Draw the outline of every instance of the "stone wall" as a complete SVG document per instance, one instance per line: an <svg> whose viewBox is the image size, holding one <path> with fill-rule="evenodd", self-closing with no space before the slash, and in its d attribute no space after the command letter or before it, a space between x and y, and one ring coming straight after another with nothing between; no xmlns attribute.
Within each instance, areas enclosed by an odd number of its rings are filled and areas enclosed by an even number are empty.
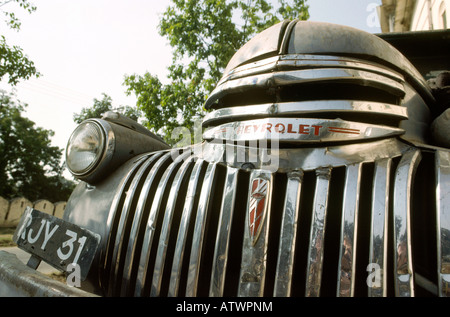
<svg viewBox="0 0 450 317"><path fill-rule="evenodd" d="M62 218L66 203L65 201L53 203L47 200L43 199L32 202L27 199L23 197L15 198L11 200L8 200L0 196L0 227L14 227L18 225L20 218L26 207L33 207L33 208L57 217Z"/></svg>

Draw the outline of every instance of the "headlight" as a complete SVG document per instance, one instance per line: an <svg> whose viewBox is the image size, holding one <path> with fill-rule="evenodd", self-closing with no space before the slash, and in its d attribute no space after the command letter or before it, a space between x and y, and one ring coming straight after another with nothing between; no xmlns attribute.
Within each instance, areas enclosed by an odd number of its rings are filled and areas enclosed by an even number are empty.
<svg viewBox="0 0 450 317"><path fill-rule="evenodd" d="M68 142L66 152L66 162L67 166L72 173L77 176L86 175L95 168L101 159L105 146L105 138L104 133L99 125L93 121L88 121L79 125L72 134Z"/></svg>
<svg viewBox="0 0 450 317"><path fill-rule="evenodd" d="M100 181L126 161L140 154L157 150L169 149L169 146L157 138L149 131L132 120L118 116L117 117L105 116L104 119L88 119L80 124L74 131L70 137L66 149L66 165L69 170L75 177L92 185Z"/></svg>

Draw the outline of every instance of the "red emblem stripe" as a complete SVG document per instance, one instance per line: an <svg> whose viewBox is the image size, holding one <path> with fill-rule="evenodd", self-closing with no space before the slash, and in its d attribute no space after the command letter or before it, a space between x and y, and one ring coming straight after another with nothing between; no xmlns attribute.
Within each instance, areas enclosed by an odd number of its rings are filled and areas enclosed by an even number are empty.
<svg viewBox="0 0 450 317"><path fill-rule="evenodd" d="M253 245L255 243L259 235L261 228L262 220L263 220L266 207L266 198L268 187L268 181L264 179L260 178L253 179L252 185L249 206L249 234Z"/></svg>

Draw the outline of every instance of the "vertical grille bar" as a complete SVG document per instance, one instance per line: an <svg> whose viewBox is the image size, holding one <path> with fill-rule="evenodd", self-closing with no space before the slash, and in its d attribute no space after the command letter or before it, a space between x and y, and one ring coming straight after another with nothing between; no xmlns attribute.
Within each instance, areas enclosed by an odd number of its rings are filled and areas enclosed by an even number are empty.
<svg viewBox="0 0 450 317"><path fill-rule="evenodd" d="M288 178L285 201L283 211L279 249L279 251L275 279L274 296L283 297L291 296L291 288L295 253L296 249L297 225L299 217L300 195L303 177L303 171L299 170L288 173L287 178Z"/></svg>
<svg viewBox="0 0 450 317"><path fill-rule="evenodd" d="M412 265L411 242L411 224L410 220L411 204L411 193L414 174L421 158L420 150L409 150L403 156L397 168L394 184L394 206L393 215L394 221L393 225L394 239L394 277L395 295L403 297L414 296L414 273Z"/></svg>
<svg viewBox="0 0 450 317"><path fill-rule="evenodd" d="M369 259L370 270L380 268L380 272L379 280L371 280L371 285L368 285L368 295L371 297L383 297L387 296L387 265L388 221L390 186L390 177L391 173L392 159L382 159L375 163L372 206ZM371 266L377 265L376 268Z"/></svg>
<svg viewBox="0 0 450 317"><path fill-rule="evenodd" d="M328 167L324 168L316 169L316 179L317 177L312 218L311 223L310 236L307 261L307 268L306 272L307 276L306 285L306 296L311 297L319 296L321 283L323 261L324 249L325 227L326 214L328 206L328 201L331 172L331 168Z"/></svg>
<svg viewBox="0 0 450 317"><path fill-rule="evenodd" d="M264 198L260 198L248 199L243 243L240 280L238 292L238 296L248 297L263 296L264 291L265 277L267 265L268 233L269 229L272 197L273 175L267 171L253 170L250 176L249 192L247 193L250 197L258 194L265 190ZM260 182L265 189L255 188L255 182ZM250 214L253 208L255 212L252 220ZM259 205L262 199L265 199L262 206Z"/></svg>
<svg viewBox="0 0 450 317"><path fill-rule="evenodd" d="M163 222L159 240L154 268L152 282L150 296L160 296L162 279L163 279L164 268L166 264L166 257L168 250L170 234L172 230L178 230L173 223L176 203L184 179L188 172L189 168L191 165L192 158L188 158L182 165L176 174L169 193L167 204L165 209Z"/></svg>
<svg viewBox="0 0 450 317"><path fill-rule="evenodd" d="M144 234L143 245L140 256L135 292L135 296L143 296L146 285L147 273L149 270L149 266L153 264L150 254L151 252L157 224L157 219L161 209L165 208L163 200L164 196L167 189L171 184L172 175L177 171L178 167L181 163L190 153L186 152L176 158L165 171L158 185L151 207Z"/></svg>
<svg viewBox="0 0 450 317"><path fill-rule="evenodd" d="M345 188L344 196L340 238L340 245L338 265L337 296L345 297L354 296L355 274L356 259L357 229L357 223L359 207L359 199L362 164L357 164L348 166L346 171Z"/></svg>
<svg viewBox="0 0 450 317"><path fill-rule="evenodd" d="M192 297L197 295L202 252L205 242L204 243L205 233L205 229L207 217L207 212L209 207L211 194L214 189L213 187L217 164L215 163L209 163L202 188L196 216L196 220L194 230L194 234L192 242L192 246L189 265L188 277L186 289L186 296Z"/></svg>
<svg viewBox="0 0 450 317"><path fill-rule="evenodd" d="M194 210L195 206L195 202L197 194L200 190L201 181L200 177L203 165L205 164L204 160L197 159L190 177L186 198L186 201L184 205L180 223L174 255L173 258L177 260L173 262L170 282L168 296L177 296L179 292L182 266L186 252L189 227L195 216Z"/></svg>
<svg viewBox="0 0 450 317"><path fill-rule="evenodd" d="M436 175L437 189L436 193L437 211L437 241L438 287L439 296L444 297L450 297L450 216L450 193L448 188L450 183L450 153L445 151L437 151L436 156Z"/></svg>
<svg viewBox="0 0 450 317"><path fill-rule="evenodd" d="M101 254L101 262L103 266L102 268L105 275L105 277L101 279L102 287L106 290L107 294L111 292L111 283L114 283L110 279L111 265L113 261L112 259L114 252L115 238L117 230L116 222L119 222L120 217L120 213L118 211L122 203L122 198L126 195L126 191L135 173L144 162L149 155L144 155L146 156L141 157L129 171L124 178L121 183L113 198L108 217L106 226L107 226L109 232L106 244L105 252Z"/></svg>
<svg viewBox="0 0 450 317"><path fill-rule="evenodd" d="M233 212L235 208L236 194L237 186L238 169L229 167L227 169L226 179L219 220L218 229L215 248L214 252L213 265L210 288L210 296L216 297L223 296L225 281L225 276L227 265L229 245L229 241L231 232L231 226L233 218Z"/></svg>
<svg viewBox="0 0 450 317"><path fill-rule="evenodd" d="M149 163L154 164L145 179L141 191L140 191L135 213L133 217L132 227L131 227L125 261L122 284L121 295L126 296L131 280L132 269L135 259L135 253L137 250L138 237L139 229L142 225L142 221L146 220L144 213L144 209L147 203L147 199L151 198L149 192L158 172L161 168L170 158L170 153L166 153L164 156L156 155ZM154 163L157 158L158 160Z"/></svg>
<svg viewBox="0 0 450 317"><path fill-rule="evenodd" d="M126 193L125 201L123 205L116 234L113 257L110 276L113 277L113 281L110 285L109 293L112 295L115 289L120 289L121 277L121 262L122 256L123 248L128 245L128 235L126 232L130 225L130 219L133 219L133 215L135 211L133 204L135 196L140 194L139 186L142 177L151 164L153 163L157 156L152 156L151 158L146 160L139 168L135 176L132 180L131 184Z"/></svg>

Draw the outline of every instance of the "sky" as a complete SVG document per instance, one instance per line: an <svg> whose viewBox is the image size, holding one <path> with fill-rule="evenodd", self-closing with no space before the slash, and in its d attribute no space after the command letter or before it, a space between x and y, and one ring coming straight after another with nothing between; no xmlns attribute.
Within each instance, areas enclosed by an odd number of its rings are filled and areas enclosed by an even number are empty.
<svg viewBox="0 0 450 317"><path fill-rule="evenodd" d="M72 131L77 127L73 120L74 113L79 113L83 107L92 107L94 98L102 100L102 92L112 97L114 106L125 105L135 106L134 96L126 96L123 84L125 75L151 73L158 76L163 83L172 58L171 48L166 40L158 34L157 25L162 14L170 3L170 0L31 0L38 10L29 14L12 3L5 5L2 9L15 12L22 24L19 32L12 31L0 20L0 35L4 35L9 45L18 45L34 63L41 75L38 79L31 79L18 84L15 88L16 98L29 105L24 115L41 127L55 132L52 144L64 149ZM372 33L379 33L380 29L376 13L376 6L381 5L381 0L308 0L310 20L348 25ZM12 87L0 81L0 89L11 91Z"/></svg>

